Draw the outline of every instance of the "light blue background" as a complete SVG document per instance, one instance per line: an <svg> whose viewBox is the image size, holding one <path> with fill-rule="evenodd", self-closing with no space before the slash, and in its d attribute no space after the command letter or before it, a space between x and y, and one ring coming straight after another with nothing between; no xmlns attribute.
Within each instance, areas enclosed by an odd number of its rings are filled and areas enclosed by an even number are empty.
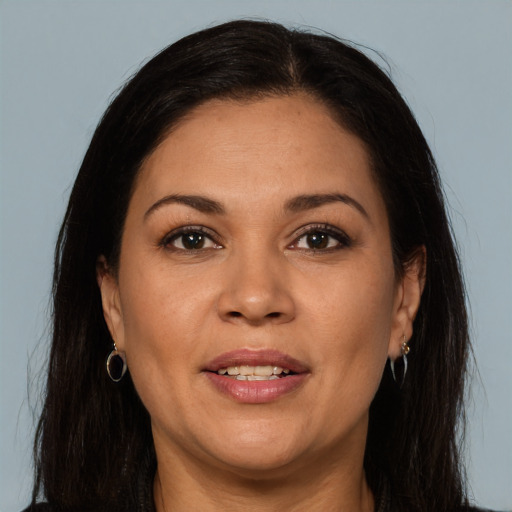
<svg viewBox="0 0 512 512"><path fill-rule="evenodd" d="M53 246L72 182L95 126L113 92L136 70L140 63L167 44L192 31L236 17L258 16L286 23L314 26L377 49L389 58L394 79L412 107L434 151L442 173L465 268L472 313L472 329L480 377L474 380L470 409L468 464L472 492L477 502L499 509L512 509L512 208L512 3L508 1L310 1L196 0L159 2L129 1L5 1L0 5L1 185L0 512L15 512L27 504L31 479L30 454L34 420L30 409L37 406L38 373L47 349L47 317ZM29 376L26 368L31 354Z"/></svg>

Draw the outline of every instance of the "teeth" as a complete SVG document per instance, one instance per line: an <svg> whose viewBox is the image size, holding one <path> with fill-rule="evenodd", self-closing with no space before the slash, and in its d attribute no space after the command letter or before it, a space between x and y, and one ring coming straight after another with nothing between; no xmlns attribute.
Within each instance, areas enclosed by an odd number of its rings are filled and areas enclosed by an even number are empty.
<svg viewBox="0 0 512 512"><path fill-rule="evenodd" d="M254 373L255 368L256 367L243 365L239 367L239 374L243 376L247 376L255 374Z"/></svg>
<svg viewBox="0 0 512 512"><path fill-rule="evenodd" d="M257 376L271 376L273 373L273 367L271 366L258 366L254 367L254 375Z"/></svg>
<svg viewBox="0 0 512 512"><path fill-rule="evenodd" d="M274 380L279 379L279 377L275 375L265 376L249 375L247 376L243 375L238 375L234 376L230 376L230 378L237 380L246 381L261 381Z"/></svg>
<svg viewBox="0 0 512 512"><path fill-rule="evenodd" d="M272 380L283 374L289 374L291 370L276 366L267 365L263 366L255 366L242 365L238 366L234 366L218 369L217 374L231 376L240 380Z"/></svg>

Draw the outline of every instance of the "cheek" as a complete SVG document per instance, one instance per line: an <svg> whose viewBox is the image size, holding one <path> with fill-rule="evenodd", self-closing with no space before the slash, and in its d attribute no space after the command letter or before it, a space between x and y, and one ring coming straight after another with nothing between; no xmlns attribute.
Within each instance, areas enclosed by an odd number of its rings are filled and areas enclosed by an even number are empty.
<svg viewBox="0 0 512 512"><path fill-rule="evenodd" d="M378 387L386 361L393 319L393 311L395 292L393 271L381 266L377 272L368 268L358 272L353 271L339 272L336 278L324 281L324 285L310 288L304 308L309 308L309 315L311 326L309 337L317 348L313 353L318 370L319 387L326 391L318 398L322 401L325 397L325 405L342 414L351 408L360 411L353 414L354 419L367 409Z"/></svg>
<svg viewBox="0 0 512 512"><path fill-rule="evenodd" d="M172 398L167 399L168 394L176 395L183 392L197 353L197 341L201 320L205 318L205 313L209 299L207 292L200 282L190 276L183 275L179 278L164 265L156 263L144 265L144 269L125 266L125 275L131 277L124 282L120 276L123 323L125 339L124 344L129 369L136 387L148 409L156 397L172 403Z"/></svg>
<svg viewBox="0 0 512 512"><path fill-rule="evenodd" d="M342 341L344 346L356 350L383 340L388 341L393 318L394 302L396 293L393 268L389 265L382 264L378 265L369 263L365 265L347 265L334 272L324 272L307 278L297 296L301 298L303 308L308 310L308 314L320 332L324 329L330 330L330 336Z"/></svg>
<svg viewBox="0 0 512 512"><path fill-rule="evenodd" d="M128 263L125 268L125 275L130 277L124 283L121 279L121 299L124 325L127 333L127 343L134 342L133 336L147 338L156 343L158 339L163 344L171 344L178 341L175 335L177 330L185 338L192 335L196 327L192 320L200 315L198 311L209 299L209 287L203 276L199 277L194 268L179 272L166 263L162 256L151 258L145 257L146 263L143 268L131 267ZM145 261L142 259L132 258L136 261Z"/></svg>

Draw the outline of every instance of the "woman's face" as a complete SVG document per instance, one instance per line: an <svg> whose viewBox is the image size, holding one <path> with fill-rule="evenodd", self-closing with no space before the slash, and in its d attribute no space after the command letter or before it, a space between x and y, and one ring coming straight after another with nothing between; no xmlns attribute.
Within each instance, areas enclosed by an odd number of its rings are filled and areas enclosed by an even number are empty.
<svg viewBox="0 0 512 512"><path fill-rule="evenodd" d="M311 464L323 457L359 457L364 450L369 406L378 387L388 354L397 358L403 334L409 337L420 294L418 281L413 271L398 279L393 266L388 223L384 202L371 174L368 155L362 141L339 126L321 104L303 94L243 102L214 100L199 106L175 128L144 163L128 208L117 279L106 273L101 284L106 319L118 348L126 352L128 367L140 397L150 413L157 453L250 472Z"/></svg>

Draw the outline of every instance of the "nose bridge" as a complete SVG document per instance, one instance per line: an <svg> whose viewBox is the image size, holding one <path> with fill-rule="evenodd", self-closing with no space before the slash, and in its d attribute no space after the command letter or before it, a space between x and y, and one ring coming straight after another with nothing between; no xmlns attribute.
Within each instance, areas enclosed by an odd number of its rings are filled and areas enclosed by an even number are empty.
<svg viewBox="0 0 512 512"><path fill-rule="evenodd" d="M286 278L286 260L278 250L270 245L257 240L246 245L235 248L226 262L226 277L219 301L219 313L226 319L237 319L254 324L270 322L275 323L290 321L294 316L295 308L289 285Z"/></svg>

